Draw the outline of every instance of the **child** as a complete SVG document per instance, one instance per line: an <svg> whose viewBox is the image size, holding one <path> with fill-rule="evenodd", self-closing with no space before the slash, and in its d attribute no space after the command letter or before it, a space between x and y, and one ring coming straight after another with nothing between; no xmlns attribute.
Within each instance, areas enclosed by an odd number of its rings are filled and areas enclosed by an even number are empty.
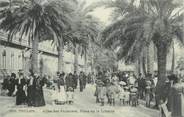
<svg viewBox="0 0 184 117"><path fill-rule="evenodd" d="M99 103L100 102L99 97L100 88L101 82L102 81L98 80L96 82L96 88L94 96L96 96L96 103Z"/></svg>
<svg viewBox="0 0 184 117"><path fill-rule="evenodd" d="M116 90L117 90L116 86L112 83L111 84L107 91L108 96L109 100L109 104L115 106L115 102Z"/></svg>
<svg viewBox="0 0 184 117"><path fill-rule="evenodd" d="M130 99L132 106L135 106L136 107L138 103L137 89L138 88L136 88L132 86L130 90Z"/></svg>
<svg viewBox="0 0 184 117"><path fill-rule="evenodd" d="M74 101L74 95L73 88L71 87L69 87L67 93L66 91L67 99L68 104L72 104Z"/></svg>
<svg viewBox="0 0 184 117"><path fill-rule="evenodd" d="M120 104L121 105L123 101L123 106L125 103L125 93L123 85L120 85L120 89L118 90L120 90L119 94Z"/></svg>
<svg viewBox="0 0 184 117"><path fill-rule="evenodd" d="M107 94L106 92L107 100L107 104L110 104L110 100L109 96L108 91L111 85L110 79L107 79L106 82L106 86Z"/></svg>
<svg viewBox="0 0 184 117"><path fill-rule="evenodd" d="M124 101L128 106L130 103L130 92L127 90L130 88L126 87L124 89Z"/></svg>
<svg viewBox="0 0 184 117"><path fill-rule="evenodd" d="M145 93L146 101L146 107L150 107L151 95L151 87L150 86L146 86L146 95Z"/></svg>
<svg viewBox="0 0 184 117"><path fill-rule="evenodd" d="M102 107L103 105L104 107L104 103L106 95L106 88L103 82L102 82L100 83L99 84L99 90L98 97Z"/></svg>
<svg viewBox="0 0 184 117"><path fill-rule="evenodd" d="M146 103L146 107L150 107L151 97L151 81L149 80L147 81L146 82L146 88L145 93Z"/></svg>
<svg viewBox="0 0 184 117"><path fill-rule="evenodd" d="M124 86L126 86L126 83L124 81L120 81L119 84L119 93L120 105L121 105L123 101L123 106L125 103L125 95Z"/></svg>

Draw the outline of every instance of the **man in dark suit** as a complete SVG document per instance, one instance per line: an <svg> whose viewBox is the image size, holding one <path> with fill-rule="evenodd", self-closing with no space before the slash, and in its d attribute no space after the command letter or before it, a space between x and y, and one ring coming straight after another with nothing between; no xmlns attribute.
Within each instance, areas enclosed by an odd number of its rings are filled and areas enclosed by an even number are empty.
<svg viewBox="0 0 184 117"><path fill-rule="evenodd" d="M69 76L68 74L65 80L66 84L66 91L68 91L68 88L71 87L73 88L75 85L72 73L69 73Z"/></svg>
<svg viewBox="0 0 184 117"><path fill-rule="evenodd" d="M77 87L78 81L78 76L76 71L75 70L73 75L74 85L74 89L78 88Z"/></svg>

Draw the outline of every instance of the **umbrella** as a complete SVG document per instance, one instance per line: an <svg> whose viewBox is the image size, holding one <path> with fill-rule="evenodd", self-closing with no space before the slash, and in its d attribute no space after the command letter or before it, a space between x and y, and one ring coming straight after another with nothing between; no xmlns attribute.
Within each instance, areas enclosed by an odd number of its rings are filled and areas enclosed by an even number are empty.
<svg viewBox="0 0 184 117"><path fill-rule="evenodd" d="M137 88L133 88L132 87L131 92L137 92Z"/></svg>
<svg viewBox="0 0 184 117"><path fill-rule="evenodd" d="M127 84L123 81L120 81L119 84L125 86Z"/></svg>
<svg viewBox="0 0 184 117"><path fill-rule="evenodd" d="M96 84L99 85L104 85L104 83L100 80L98 80Z"/></svg>
<svg viewBox="0 0 184 117"><path fill-rule="evenodd" d="M148 86L151 85L151 81L146 81L146 83Z"/></svg>
<svg viewBox="0 0 184 117"><path fill-rule="evenodd" d="M125 86L127 87L125 87L123 88L128 90L129 88L130 87Z"/></svg>

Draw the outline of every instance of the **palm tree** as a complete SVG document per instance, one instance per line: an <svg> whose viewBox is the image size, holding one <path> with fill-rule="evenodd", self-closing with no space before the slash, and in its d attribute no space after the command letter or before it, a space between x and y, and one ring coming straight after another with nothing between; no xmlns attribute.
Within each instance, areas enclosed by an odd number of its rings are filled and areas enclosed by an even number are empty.
<svg viewBox="0 0 184 117"><path fill-rule="evenodd" d="M109 46L111 42L119 41L119 44L115 46L120 48L118 54L120 59L124 58L128 61L135 62L141 53L144 47L152 40L157 49L158 71L158 78L159 78L156 90L157 100L158 101L161 99L165 99L165 94L163 93L164 85L166 78L166 61L168 48L169 48L173 39L179 39L183 44L183 14L182 7L176 2L172 0L161 0L163 1L155 0L141 0L139 4L135 4L135 0L133 0L129 3L125 1L119 0L111 1L111 6L107 3L108 7L114 7L116 8L119 14L123 14L120 19L103 31L102 36L105 41L105 45Z"/></svg>
<svg viewBox="0 0 184 117"><path fill-rule="evenodd" d="M60 1L51 1L47 2L43 1L27 0L22 6L22 4L17 7L13 10L7 10L6 14L5 16L3 11L1 15L3 20L2 21L0 28L4 31L8 33L8 41L13 41L11 40L15 39L15 35L17 36L18 34L20 42L23 38L28 38L28 42L32 44L32 54L31 58L32 62L32 68L33 72L37 72L38 70L38 50L39 42L48 39L52 39L58 42L58 38L59 39L62 37L61 32L65 29L66 25L65 24L65 20L63 20L64 13L66 13L65 7L61 7L58 5L61 5ZM58 12L58 9L60 9L63 8L63 14L60 13L62 12Z"/></svg>
<svg viewBox="0 0 184 117"><path fill-rule="evenodd" d="M89 48L89 44L92 40L93 43L94 41L97 37L98 36L99 28L98 24L99 24L97 19L96 19L87 13L91 12L89 10L88 12L85 8L86 3L84 2L76 2L76 6L74 7L75 11L71 14L73 14L73 19L75 19L75 21L72 21L76 24L75 25L71 31L69 31L68 36L69 37L71 42L73 45L74 49L73 54L74 52L74 71L78 71L78 57L80 53L82 58L83 55L84 56L85 62L85 70L86 72L87 64L87 54L91 52L88 52Z"/></svg>
<svg viewBox="0 0 184 117"><path fill-rule="evenodd" d="M175 67L175 49L174 44L175 44L173 40L172 45L172 60L171 69L171 73L174 74L174 73L175 69L174 71Z"/></svg>

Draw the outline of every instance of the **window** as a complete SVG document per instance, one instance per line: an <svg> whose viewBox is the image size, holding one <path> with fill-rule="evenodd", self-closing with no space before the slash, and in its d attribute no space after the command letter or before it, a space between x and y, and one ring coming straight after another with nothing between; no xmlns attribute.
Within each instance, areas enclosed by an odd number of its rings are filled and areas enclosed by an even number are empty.
<svg viewBox="0 0 184 117"><path fill-rule="evenodd" d="M22 69L21 66L21 55L18 55L18 69Z"/></svg>
<svg viewBox="0 0 184 117"><path fill-rule="evenodd" d="M11 53L11 69L14 69L14 53Z"/></svg>

